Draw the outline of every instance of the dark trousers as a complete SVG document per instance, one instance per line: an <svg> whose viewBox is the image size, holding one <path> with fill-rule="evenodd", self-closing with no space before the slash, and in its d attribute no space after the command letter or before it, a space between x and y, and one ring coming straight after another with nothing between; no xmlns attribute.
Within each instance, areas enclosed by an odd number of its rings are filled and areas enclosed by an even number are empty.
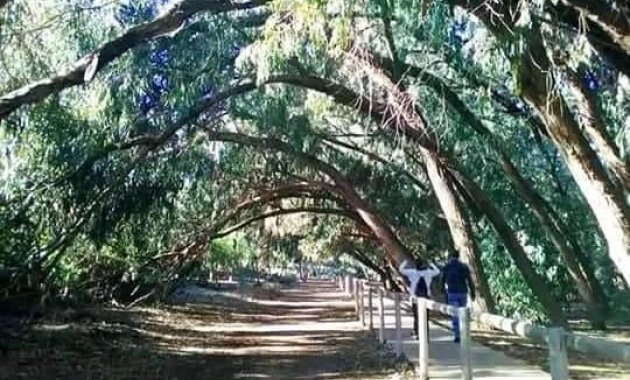
<svg viewBox="0 0 630 380"><path fill-rule="evenodd" d="M412 304L413 323L413 327L415 335L419 335L418 332L418 323L419 325L418 316L418 307L414 297ZM425 327L427 332L427 336L428 336L428 332L429 326L428 327L429 314L429 310L427 310L427 318L426 325Z"/></svg>

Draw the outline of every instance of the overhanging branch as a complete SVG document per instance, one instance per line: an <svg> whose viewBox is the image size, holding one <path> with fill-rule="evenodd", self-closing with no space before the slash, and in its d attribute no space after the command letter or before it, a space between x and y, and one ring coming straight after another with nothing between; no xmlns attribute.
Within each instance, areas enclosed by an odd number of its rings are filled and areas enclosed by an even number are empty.
<svg viewBox="0 0 630 380"><path fill-rule="evenodd" d="M266 212L246 220L215 234L210 238L215 239L219 239L237 231L257 221L258 221L273 217L287 214L300 213L308 213L325 214L342 216L356 221L358 219L358 215L350 210L344 209L338 209L314 207L299 207L301 208L280 209Z"/></svg>
<svg viewBox="0 0 630 380"><path fill-rule="evenodd" d="M65 89L90 82L100 70L130 50L150 40L178 31L187 19L196 14L204 12L215 14L236 10L250 9L266 3L270 0L252 0L244 2L237 2L229 0L180 0L162 15L151 21L133 27L117 38L106 43L97 49L75 62L68 70L60 72L50 77L42 79L10 92L0 97L0 121L21 106L38 102L53 94L58 93Z"/></svg>

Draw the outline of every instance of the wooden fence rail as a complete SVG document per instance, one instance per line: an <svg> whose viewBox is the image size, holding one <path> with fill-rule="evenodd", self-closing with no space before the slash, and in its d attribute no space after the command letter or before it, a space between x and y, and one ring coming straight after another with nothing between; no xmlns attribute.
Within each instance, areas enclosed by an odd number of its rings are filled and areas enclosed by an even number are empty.
<svg viewBox="0 0 630 380"><path fill-rule="evenodd" d="M548 347L551 376L552 380L569 380L567 350L577 351L598 358L623 363L630 363L630 345L599 338L571 333L560 327L546 327L527 322L487 313L483 313L468 309L455 307L423 298L416 298L418 310L419 352L419 379L426 380L429 376L428 356L430 347L426 327L429 310L458 318L460 326L460 353L462 368L462 379L467 380L473 379L473 364L471 358L471 345L470 322L475 321L485 326L523 337ZM353 297L358 320L365 326L365 312L368 312L370 332L374 329L374 319L373 296L378 295L379 332L378 337L380 343L385 343L385 316L384 297L391 298L394 302L395 311L396 331L394 347L397 356L402 355L401 311L403 303L402 299L409 295L393 292L387 292L379 283L371 283L346 276L336 281L345 294ZM367 311L364 304L366 289L368 297Z"/></svg>

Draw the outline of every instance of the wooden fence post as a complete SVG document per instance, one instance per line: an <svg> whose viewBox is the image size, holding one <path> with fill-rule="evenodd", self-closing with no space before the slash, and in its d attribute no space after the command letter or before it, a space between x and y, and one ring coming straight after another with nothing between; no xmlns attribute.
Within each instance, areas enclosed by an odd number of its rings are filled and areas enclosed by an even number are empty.
<svg viewBox="0 0 630 380"><path fill-rule="evenodd" d="M401 294L397 292L395 295L395 314L396 336L396 343L395 348L396 356L399 357L402 355L402 339L401 306Z"/></svg>
<svg viewBox="0 0 630 380"><path fill-rule="evenodd" d="M355 282L356 280L351 276L350 275L349 286L349 297L352 299L354 295L354 288Z"/></svg>
<svg viewBox="0 0 630 380"><path fill-rule="evenodd" d="M379 325L379 341L381 344L385 342L385 318L384 295L384 289L381 287L379 287L379 320L380 318Z"/></svg>
<svg viewBox="0 0 630 380"><path fill-rule="evenodd" d="M369 330L372 331L373 329L373 289L370 285L369 290L368 306L369 310Z"/></svg>
<svg viewBox="0 0 630 380"><path fill-rule="evenodd" d="M346 275L345 278L345 291L347 296L350 296L351 294L351 279L349 275Z"/></svg>
<svg viewBox="0 0 630 380"><path fill-rule="evenodd" d="M418 373L421 380L428 380L428 371L429 343L427 326L428 320L427 308L424 299L425 298L417 297L418 325L419 353L419 369Z"/></svg>
<svg viewBox="0 0 630 380"><path fill-rule="evenodd" d="M364 329L365 326L365 299L364 301L365 295L364 289L365 287L365 280L360 281L359 296L359 304L360 318L361 324Z"/></svg>
<svg viewBox="0 0 630 380"><path fill-rule="evenodd" d="M353 294L355 306L355 313L357 320L360 320L360 316L359 312L360 312L359 291L359 280L355 278L353 281Z"/></svg>
<svg viewBox="0 0 630 380"><path fill-rule="evenodd" d="M463 307L458 309L458 315L460 330L460 348L462 372L462 380L472 380L473 374L471 360L471 344L470 317L469 308Z"/></svg>
<svg viewBox="0 0 630 380"><path fill-rule="evenodd" d="M548 344L551 376L552 380L569 380L569 368L567 354L566 336L563 327L552 327L547 329L548 333L547 338Z"/></svg>

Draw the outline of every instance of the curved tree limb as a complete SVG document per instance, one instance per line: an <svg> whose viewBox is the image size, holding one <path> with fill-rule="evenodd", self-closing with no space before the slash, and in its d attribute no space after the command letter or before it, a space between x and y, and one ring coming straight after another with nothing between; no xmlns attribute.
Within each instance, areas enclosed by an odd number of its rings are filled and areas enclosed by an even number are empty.
<svg viewBox="0 0 630 380"><path fill-rule="evenodd" d="M88 170L97 162L114 152L128 150L142 146L148 151L161 147L180 130L195 123L201 114L221 102L229 99L234 96L241 95L259 88L253 80L246 80L222 91L212 98L201 100L180 118L163 131L156 134L145 134L122 141L108 144L84 160L81 165L71 172L65 175L56 182L64 181L73 176L80 175ZM340 103L356 109L373 117L378 120L395 120L391 110L385 105L374 102L356 93L344 86L315 76L283 74L270 77L262 85L278 83L282 83L316 91L330 96ZM414 140L426 142L426 136L420 131L404 129L400 131ZM399 129L398 125L392 122L388 126L393 129Z"/></svg>
<svg viewBox="0 0 630 380"><path fill-rule="evenodd" d="M581 130L564 97L555 91L556 81L548 75L553 69L553 64L550 60L539 25L535 25L528 34L524 50L516 58L520 59L519 71L515 74L521 88L523 97L538 113L545 123L551 140L561 154L578 186L588 203L606 240L608 247L608 254L626 281L630 283L630 209L620 188L606 170L600 159ZM468 12L476 16L499 38L510 39L512 31L509 25L498 24L493 21L494 13L485 9L481 9L471 6L481 0L449 0L450 4L459 5ZM504 2L513 13L504 13L501 18L512 17L521 13L513 0Z"/></svg>
<svg viewBox="0 0 630 380"><path fill-rule="evenodd" d="M304 190L309 184L299 184L291 183L284 186L278 186L283 190L278 190L272 194L250 197L246 196L235 202L237 206L229 209L229 213L215 221L209 226L196 231L184 239L185 241L178 244L167 253L157 255L152 257L151 261L159 260L180 255L187 255L192 248L204 246L214 239L223 237L256 221L253 219L262 220L259 216L265 214L264 212L257 216L248 218L247 223L239 222L232 226L228 226L231 222L236 221L241 217L244 212L272 202L276 200L296 198L301 199L322 199L331 200L342 206L346 204L341 200L333 198L328 195L316 195ZM312 208L310 209L323 209L323 207L309 206L305 206L300 209ZM352 218L351 211L347 209L342 209L348 212L347 216ZM318 183L314 181L312 188L317 189ZM292 208L290 209L278 209L281 210L294 210L298 208ZM265 216L267 217L278 216L274 214Z"/></svg>
<svg viewBox="0 0 630 380"><path fill-rule="evenodd" d="M321 135L322 140L326 143L330 145L337 145L352 151L355 151L377 162L379 162L385 165L391 165L392 162L376 154L351 143L344 142L334 138ZM394 170L395 170L407 178L420 190L426 193L430 192L425 184L406 169L394 166Z"/></svg>
<svg viewBox="0 0 630 380"><path fill-rule="evenodd" d="M520 172L507 151L496 137L468 107L460 97L445 83L439 78L429 73L425 73L422 80L436 92L444 96L449 107L459 114L462 119L481 137L485 140L498 157L502 168L511 186L519 197L528 205L558 251L588 308L590 318L594 326L603 327L603 322L606 299L601 287L584 254L570 230L557 214L551 204L536 191L534 187Z"/></svg>
<svg viewBox="0 0 630 380"><path fill-rule="evenodd" d="M6 94L0 97L0 121L21 106L38 102L53 94L60 92L65 89L90 82L99 71L128 51L152 39L178 31L187 19L196 14L204 12L217 14L235 10L251 9L266 3L270 0L251 0L244 2L239 2L228 0L181 0L172 6L165 13L153 20L133 27L117 38L108 42L77 61L69 69L59 72L51 77L36 81Z"/></svg>
<svg viewBox="0 0 630 380"><path fill-rule="evenodd" d="M206 129L207 136L210 140L229 142L264 149L280 151L291 155L303 163L319 171L327 176L333 181L337 191L354 210L371 230L383 245L391 260L398 265L404 261L412 259L407 251L390 227L386 225L382 218L356 191L350 182L345 178L343 174L331 165L313 156L298 150L289 144L273 138L259 138L232 132L220 132Z"/></svg>
<svg viewBox="0 0 630 380"><path fill-rule="evenodd" d="M551 21L557 21L565 25L572 30L575 34L583 33L594 49L604 58L608 61L619 71L630 77L630 50L628 50L628 40L624 43L620 36L610 33L610 29L602 25L603 24L588 17L582 17L583 13L577 8L566 5L567 1L563 0L565 3L559 2L556 4L549 2L545 3L545 6L555 18ZM604 3L604 1L596 0L592 2Z"/></svg>
<svg viewBox="0 0 630 380"><path fill-rule="evenodd" d="M263 213L245 220L235 225L225 229L212 235L210 239L216 239L224 237L257 221L285 214L300 213L309 213L326 214L343 216L357 221L358 215L355 213L346 209L324 208L318 207L301 207L299 208L295 208L279 209Z"/></svg>
<svg viewBox="0 0 630 380"><path fill-rule="evenodd" d="M597 151L599 155L603 158L603 162L609 170L616 178L625 192L630 191L630 166L623 160L615 143L608 133L594 94L589 91L582 81L577 72L570 69L567 72L569 84L573 89L579 103L579 116L583 130Z"/></svg>
<svg viewBox="0 0 630 380"><path fill-rule="evenodd" d="M261 191L257 194L244 200L240 200L230 208L231 213L215 222L210 229L216 231L223 228L229 223L237 218L242 211L267 203L279 200L293 198L325 199L334 201L338 203L342 202L342 200L333 196L336 191L335 186L322 182L314 181L312 182L301 182L285 184L275 188Z"/></svg>

